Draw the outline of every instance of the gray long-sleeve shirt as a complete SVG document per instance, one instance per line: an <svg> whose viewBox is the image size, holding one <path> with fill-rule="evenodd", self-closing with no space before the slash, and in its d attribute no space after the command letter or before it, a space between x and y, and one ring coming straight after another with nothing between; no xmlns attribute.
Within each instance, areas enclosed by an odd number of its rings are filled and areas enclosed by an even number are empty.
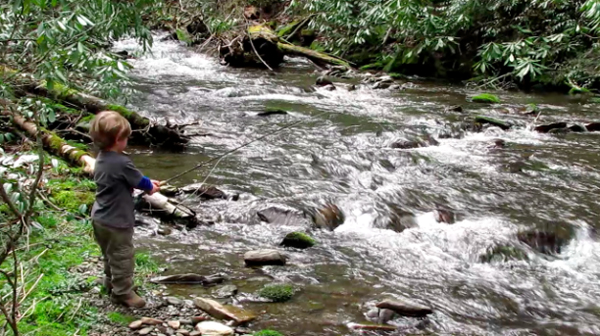
<svg viewBox="0 0 600 336"><path fill-rule="evenodd" d="M133 227L135 222L134 211L134 202L132 194L134 188L138 186L143 178L143 174L136 168L131 160L123 154L111 151L101 151L96 159L94 178L97 186L96 199L92 209L92 220L106 226L117 228L128 228Z"/></svg>

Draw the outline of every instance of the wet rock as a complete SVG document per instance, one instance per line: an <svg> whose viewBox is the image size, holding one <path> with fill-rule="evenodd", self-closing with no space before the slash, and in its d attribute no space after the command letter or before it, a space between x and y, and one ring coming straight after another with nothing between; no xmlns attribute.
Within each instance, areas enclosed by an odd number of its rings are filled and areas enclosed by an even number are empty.
<svg viewBox="0 0 600 336"><path fill-rule="evenodd" d="M348 326L349 329L357 330L376 331L396 331L398 327L387 325L371 325L363 324L349 323Z"/></svg>
<svg viewBox="0 0 600 336"><path fill-rule="evenodd" d="M386 89L390 88L392 84L388 82L376 82L371 88L375 90L380 89Z"/></svg>
<svg viewBox="0 0 600 336"><path fill-rule="evenodd" d="M574 231L570 226L566 225L554 224L551 228L544 230L539 230L537 229L519 232L517 235L518 240L524 243L540 253L548 255L552 255L561 253L563 247L567 245L574 235Z"/></svg>
<svg viewBox="0 0 600 336"><path fill-rule="evenodd" d="M213 296L220 299L229 298L235 296L238 292L238 288L234 285L227 285L215 290Z"/></svg>
<svg viewBox="0 0 600 336"><path fill-rule="evenodd" d="M596 132L600 131L600 122L593 122L595 123L590 123L585 126L588 131L591 132Z"/></svg>
<svg viewBox="0 0 600 336"><path fill-rule="evenodd" d="M213 186L207 186L200 184L193 184L184 187L180 189L183 193L189 194L193 194L201 198L206 200L221 199L227 199L228 197L224 192Z"/></svg>
<svg viewBox="0 0 600 336"><path fill-rule="evenodd" d="M585 126L581 125L578 125L576 124L569 127L568 126L568 130L571 132L582 133L588 132L587 128Z"/></svg>
<svg viewBox="0 0 600 336"><path fill-rule="evenodd" d="M496 261L499 262L503 262L509 260L527 260L528 258L526 254L518 248L513 246L505 245L498 245L489 250L484 254L479 257L480 262L484 263L488 263Z"/></svg>
<svg viewBox="0 0 600 336"><path fill-rule="evenodd" d="M329 91L333 91L337 89L336 86L332 85L327 85L323 87L325 90Z"/></svg>
<svg viewBox="0 0 600 336"><path fill-rule="evenodd" d="M428 315L433 313L432 309L426 306L414 303L398 300L385 300L377 304L376 307L382 309L389 309L402 316L417 317L424 317Z"/></svg>
<svg viewBox="0 0 600 336"><path fill-rule="evenodd" d="M157 232L158 234L163 236L167 236L172 234L172 229L168 227L164 226L162 226L158 228Z"/></svg>
<svg viewBox="0 0 600 336"><path fill-rule="evenodd" d="M191 331L189 335L190 336L202 336L202 331L194 330L196 331Z"/></svg>
<svg viewBox="0 0 600 336"><path fill-rule="evenodd" d="M377 323L383 325L387 324L390 321L394 319L399 316L392 310L388 309L379 309L378 315L377 318Z"/></svg>
<svg viewBox="0 0 600 336"><path fill-rule="evenodd" d="M403 141L398 141L393 143L390 148L399 149L412 149L416 148L425 147L424 143L418 140L401 140Z"/></svg>
<svg viewBox="0 0 600 336"><path fill-rule="evenodd" d="M392 83L394 82L394 78L386 75L387 76L382 76L376 79L377 82L384 83Z"/></svg>
<svg viewBox="0 0 600 336"><path fill-rule="evenodd" d="M192 325L195 325L201 322L206 321L209 319L205 316L195 316L191 318L191 321Z"/></svg>
<svg viewBox="0 0 600 336"><path fill-rule="evenodd" d="M158 319L147 317L142 317L141 322L145 325L160 325L164 323L163 321Z"/></svg>
<svg viewBox="0 0 600 336"><path fill-rule="evenodd" d="M154 327L148 327L144 328L138 331L138 334L141 335L147 335L151 333L153 330L154 332Z"/></svg>
<svg viewBox="0 0 600 336"><path fill-rule="evenodd" d="M542 125L538 126L534 128L535 131L541 133L547 133L554 129L562 129L567 128L567 123L565 122L557 122L559 123L554 123Z"/></svg>
<svg viewBox="0 0 600 336"><path fill-rule="evenodd" d="M327 78L323 76L322 76L318 78L317 77L316 84L317 86L321 86L334 85L332 81Z"/></svg>
<svg viewBox="0 0 600 336"><path fill-rule="evenodd" d="M179 306L183 304L183 301L177 298L173 297L168 297L167 296L166 301L169 305L175 306Z"/></svg>
<svg viewBox="0 0 600 336"><path fill-rule="evenodd" d="M242 310L236 307L226 307L222 305L218 302L213 300L202 298L195 298L194 302L197 307L216 319L231 320L239 324L250 322L257 317L251 312Z"/></svg>
<svg viewBox="0 0 600 336"><path fill-rule="evenodd" d="M569 128L555 128L548 131L548 134L566 134L570 132Z"/></svg>
<svg viewBox="0 0 600 336"><path fill-rule="evenodd" d="M190 334L190 331L189 331L185 329L179 329L175 331L176 333L176 335L187 336L191 335Z"/></svg>
<svg viewBox="0 0 600 336"><path fill-rule="evenodd" d="M503 130L507 130L511 128L511 125L504 121L497 119L495 119L490 117L482 116L478 116L475 118L475 122L482 124L488 124L499 127Z"/></svg>
<svg viewBox="0 0 600 336"><path fill-rule="evenodd" d="M179 191L180 190L176 187L171 185L164 185L160 187L160 193L168 197L172 197L177 195Z"/></svg>
<svg viewBox="0 0 600 336"><path fill-rule="evenodd" d="M352 84L353 85L349 85L347 88L348 91L353 91L357 90L357 89L356 85Z"/></svg>
<svg viewBox="0 0 600 336"><path fill-rule="evenodd" d="M457 106L452 106L445 109L445 112L463 112L463 107L459 105L455 105Z"/></svg>
<svg viewBox="0 0 600 336"><path fill-rule="evenodd" d="M496 139L490 147L493 148L506 148L506 141L502 139Z"/></svg>
<svg viewBox="0 0 600 336"><path fill-rule="evenodd" d="M196 327L196 330L200 332L204 336L223 336L234 335L234 330L227 326L218 322L210 321L200 322Z"/></svg>
<svg viewBox="0 0 600 336"><path fill-rule="evenodd" d="M450 210L444 209L436 209L434 212L435 218L438 223L454 224L456 221L456 217L455 213Z"/></svg>
<svg viewBox="0 0 600 336"><path fill-rule="evenodd" d="M192 273L187 274L179 274L160 277L152 279L151 278L151 282L155 283L166 284L200 284L206 286L221 283L226 279L221 275L214 275L204 276Z"/></svg>
<svg viewBox="0 0 600 336"><path fill-rule="evenodd" d="M271 108L267 108L266 111L258 113L257 116L263 116L280 115L287 115L288 113L288 112L284 110Z"/></svg>
<svg viewBox="0 0 600 336"><path fill-rule="evenodd" d="M316 241L305 233L299 232L294 232L287 234L280 245L287 247L291 247L300 249L304 249L312 247L316 244Z"/></svg>
<svg viewBox="0 0 600 336"><path fill-rule="evenodd" d="M322 229L328 229L332 231L344 223L345 217L342 211L336 205L332 204L328 204L315 211L311 211L309 214L315 227Z"/></svg>
<svg viewBox="0 0 600 336"><path fill-rule="evenodd" d="M129 330L130 329L135 330L140 329L143 325L143 324L142 320L137 320L132 322L128 325Z"/></svg>
<svg viewBox="0 0 600 336"><path fill-rule="evenodd" d="M249 251L244 255L244 259L246 266L262 266L269 265L284 266L287 261L287 257L283 254L276 250L260 250L256 251Z"/></svg>
<svg viewBox="0 0 600 336"><path fill-rule="evenodd" d="M387 228L396 232L400 233L409 228L417 227L418 225L416 221L416 217L413 215L408 213L404 214L399 214L393 213L388 223L388 227Z"/></svg>
<svg viewBox="0 0 600 336"><path fill-rule="evenodd" d="M257 215L261 221L269 223L273 223L281 225L303 225L306 221L305 215L298 211L294 211L289 209L285 209L276 207L271 207L264 209L257 212Z"/></svg>
<svg viewBox="0 0 600 336"><path fill-rule="evenodd" d="M179 329L181 325L180 321L174 320L170 321L168 321L167 324L169 327L175 330Z"/></svg>

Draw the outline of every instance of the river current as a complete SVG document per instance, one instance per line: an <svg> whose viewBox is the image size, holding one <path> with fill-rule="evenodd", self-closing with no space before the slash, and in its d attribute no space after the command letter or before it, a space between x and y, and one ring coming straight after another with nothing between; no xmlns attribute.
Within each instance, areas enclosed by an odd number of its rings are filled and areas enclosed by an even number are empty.
<svg viewBox="0 0 600 336"><path fill-rule="evenodd" d="M234 69L219 65L218 60L157 36L151 53L132 60L135 93L128 105L148 117L182 123L201 122L187 130L198 134L181 154L133 147L133 161L151 178L164 179L296 120L304 122L238 151L213 165L178 180L179 185L205 181L231 194L240 194L239 201L223 200L204 202L190 197L185 202L214 224L162 237L141 229L136 243L165 262L169 273L225 274L239 287L240 306L263 314L250 328L257 330L268 327L290 335L352 335L347 323L365 323L369 306L385 298L406 299L431 306L434 311L426 323L403 317L390 322L402 328L395 334L478 335L600 335L600 245L595 236L600 208L597 201L600 188L599 133L557 135L537 133L528 128L536 118L514 112L533 102L542 112L536 123L564 120L573 121L600 120L596 107L567 96L497 92L504 104L484 105L467 102L466 98L481 91L411 80L402 91L375 90L355 79L334 79L338 82L357 84L357 91L347 91L341 83L335 92L313 87L318 74L311 64L301 59L290 59L274 74L258 69ZM308 250L287 250L290 259L286 267L265 267L259 270L242 267L244 252L262 248L276 248L287 232L308 230L308 222L262 223L255 212L266 208L305 209L329 202L335 203L345 214L345 223L332 232L320 229L310 232L320 244ZM517 240L518 231L544 227L551 223L573 229L573 237L557 256L544 255ZM494 127L455 138L444 137L451 123L480 114L509 120L520 126L506 132ZM299 290L292 301L282 304L252 303L244 300L268 282L292 282ZM527 260L481 262L480 256L501 243L517 246L527 254ZM428 133L438 140L440 145L411 149L392 149L393 142ZM386 226L395 208L414 214L417 225L398 233ZM210 295L211 289L171 285L169 292L183 297ZM435 221L434 210L440 205L457 212L458 221L451 225ZM134 40L119 41L114 49L139 52ZM267 108L285 109L288 115L256 116ZM448 107L461 104L464 112L445 112ZM495 141L502 138L508 146L500 149L493 147Z"/></svg>

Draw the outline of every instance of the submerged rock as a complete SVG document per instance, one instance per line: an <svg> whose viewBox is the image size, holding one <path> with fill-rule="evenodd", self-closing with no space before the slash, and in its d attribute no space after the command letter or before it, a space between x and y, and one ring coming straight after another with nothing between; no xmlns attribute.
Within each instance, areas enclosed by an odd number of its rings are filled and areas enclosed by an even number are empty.
<svg viewBox="0 0 600 336"><path fill-rule="evenodd" d="M234 335L235 331L231 328L221 323L213 321L205 321L200 323L194 328L202 334L200 335L215 336L225 336Z"/></svg>
<svg viewBox="0 0 600 336"><path fill-rule="evenodd" d="M323 76L322 76L318 78L317 77L316 84L317 86L321 86L334 85L332 81L327 78Z"/></svg>
<svg viewBox="0 0 600 336"><path fill-rule="evenodd" d="M246 311L233 307L226 307L222 305L218 302L210 299L202 298L194 298L194 303L197 307L205 312L214 318L219 319L228 320L232 320L238 324L246 323L252 321L257 317L253 313Z"/></svg>
<svg viewBox="0 0 600 336"><path fill-rule="evenodd" d="M376 82L371 88L375 90L380 89L387 89L391 87L391 83L387 82Z"/></svg>
<svg viewBox="0 0 600 336"><path fill-rule="evenodd" d="M455 213L450 210L444 209L436 209L434 212L435 218L438 223L454 224L456 221L456 217Z"/></svg>
<svg viewBox="0 0 600 336"><path fill-rule="evenodd" d="M316 243L316 241L305 233L299 232L293 232L288 234L287 234L280 245L288 247L292 247L302 249L313 247Z"/></svg>
<svg viewBox="0 0 600 336"><path fill-rule="evenodd" d="M233 285L226 285L214 291L213 296L217 298L222 299L229 298L234 296L238 294L238 290L237 286Z"/></svg>
<svg viewBox="0 0 600 336"><path fill-rule="evenodd" d="M342 211L336 205L332 204L328 204L310 214L312 220L315 227L322 229L328 229L331 231L335 230L336 228L344 223L345 217Z"/></svg>
<svg viewBox="0 0 600 336"><path fill-rule="evenodd" d="M324 89L328 91L333 91L337 89L336 86L335 86L331 84L332 85L328 85L324 86Z"/></svg>
<svg viewBox="0 0 600 336"><path fill-rule="evenodd" d="M503 130L507 130L511 128L511 125L507 122L489 117L483 116L478 116L475 118L475 122L482 124L490 124L494 126L496 126L502 129Z"/></svg>
<svg viewBox="0 0 600 336"><path fill-rule="evenodd" d="M518 240L526 244L540 253L548 255L560 254L562 250L570 241L574 234L574 230L565 224L563 225L556 224L553 228L544 230L537 230L537 229L519 232L517 235Z"/></svg>
<svg viewBox="0 0 600 336"><path fill-rule="evenodd" d="M285 209L277 207L271 207L264 209L257 212L257 215L261 221L268 223L272 223L282 225L296 225L300 226L306 222L306 219L303 213L299 211L294 211L289 209Z"/></svg>
<svg viewBox="0 0 600 336"><path fill-rule="evenodd" d="M527 255L517 247L506 245L498 245L490 249L484 254L479 257L480 262L485 263L489 263L494 261L498 261L503 262L509 260L528 260Z"/></svg>
<svg viewBox="0 0 600 336"><path fill-rule="evenodd" d="M376 305L377 308L384 309L389 309L400 315L404 316L415 317L424 317L428 315L433 313L432 309L426 306L414 303L398 300L393 300L389 299L381 302Z"/></svg>
<svg viewBox="0 0 600 336"><path fill-rule="evenodd" d="M383 325L384 325L398 317L398 316L393 310L387 309L379 309L377 319L377 323Z"/></svg>
<svg viewBox="0 0 600 336"><path fill-rule="evenodd" d="M562 129L567 128L567 123L565 122L557 122L559 123L554 123L542 125L538 126L534 128L535 131L541 133L547 133L554 129Z"/></svg>
<svg viewBox="0 0 600 336"><path fill-rule="evenodd" d="M600 122L593 122L595 123L590 123L585 126L588 131L591 132L596 132L600 131Z"/></svg>
<svg viewBox="0 0 600 336"><path fill-rule="evenodd" d="M179 274L160 277L152 279L151 278L151 282L155 283L164 284L200 284L206 286L213 285L218 283L222 283L225 279L222 275L215 275L203 276L198 274L192 273L188 273L186 274Z"/></svg>
<svg viewBox="0 0 600 336"><path fill-rule="evenodd" d="M463 107L459 105L457 105L455 106L447 107L445 110L445 112L463 112Z"/></svg>
<svg viewBox="0 0 600 336"><path fill-rule="evenodd" d="M391 145L391 148L398 149L411 149L432 146L438 146L439 142L431 135L425 135L420 138L417 138L413 140L403 140L395 142Z"/></svg>
<svg viewBox="0 0 600 336"><path fill-rule="evenodd" d="M568 130L571 132L582 133L588 132L588 130L585 126L576 124L569 127L568 126Z"/></svg>
<svg viewBox="0 0 600 336"><path fill-rule="evenodd" d="M287 261L287 257L283 254L276 250L260 250L256 251L250 251L244 254L244 259L246 266L262 266L269 265L284 266Z"/></svg>
<svg viewBox="0 0 600 336"><path fill-rule="evenodd" d="M281 115L287 115L288 113L287 111L280 109L271 108L267 108L264 112L261 112L256 115L258 116L262 116Z"/></svg>

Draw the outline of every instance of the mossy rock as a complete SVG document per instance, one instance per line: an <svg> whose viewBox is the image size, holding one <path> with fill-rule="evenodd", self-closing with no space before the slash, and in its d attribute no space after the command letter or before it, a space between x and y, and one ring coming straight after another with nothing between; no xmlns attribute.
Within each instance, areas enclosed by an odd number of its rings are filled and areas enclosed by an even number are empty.
<svg viewBox="0 0 600 336"><path fill-rule="evenodd" d="M507 245L498 245L493 248L489 250L484 254L480 256L480 262L485 263L489 263L495 261L519 260L528 260L527 255L522 251L516 247Z"/></svg>
<svg viewBox="0 0 600 336"><path fill-rule="evenodd" d="M471 97L471 101L473 102L480 103L497 104L501 103L501 102L498 96L492 94L484 93Z"/></svg>
<svg viewBox="0 0 600 336"><path fill-rule="evenodd" d="M284 302L291 300L294 295L295 291L294 287L290 285L280 284L273 284L263 287L258 293L258 295L263 298L270 300L270 301L279 303Z"/></svg>
<svg viewBox="0 0 600 336"><path fill-rule="evenodd" d="M261 331L254 333L253 336L285 336L279 332L272 330L261 330Z"/></svg>
<svg viewBox="0 0 600 336"><path fill-rule="evenodd" d="M497 119L485 116L476 116L475 121L476 122L482 124L488 124L499 127L503 130L507 130L511 128L510 124L504 121Z"/></svg>
<svg viewBox="0 0 600 336"><path fill-rule="evenodd" d="M282 246L291 247L302 249L313 247L316 243L315 239L304 233L300 232L293 232L288 234L287 234L281 244Z"/></svg>

